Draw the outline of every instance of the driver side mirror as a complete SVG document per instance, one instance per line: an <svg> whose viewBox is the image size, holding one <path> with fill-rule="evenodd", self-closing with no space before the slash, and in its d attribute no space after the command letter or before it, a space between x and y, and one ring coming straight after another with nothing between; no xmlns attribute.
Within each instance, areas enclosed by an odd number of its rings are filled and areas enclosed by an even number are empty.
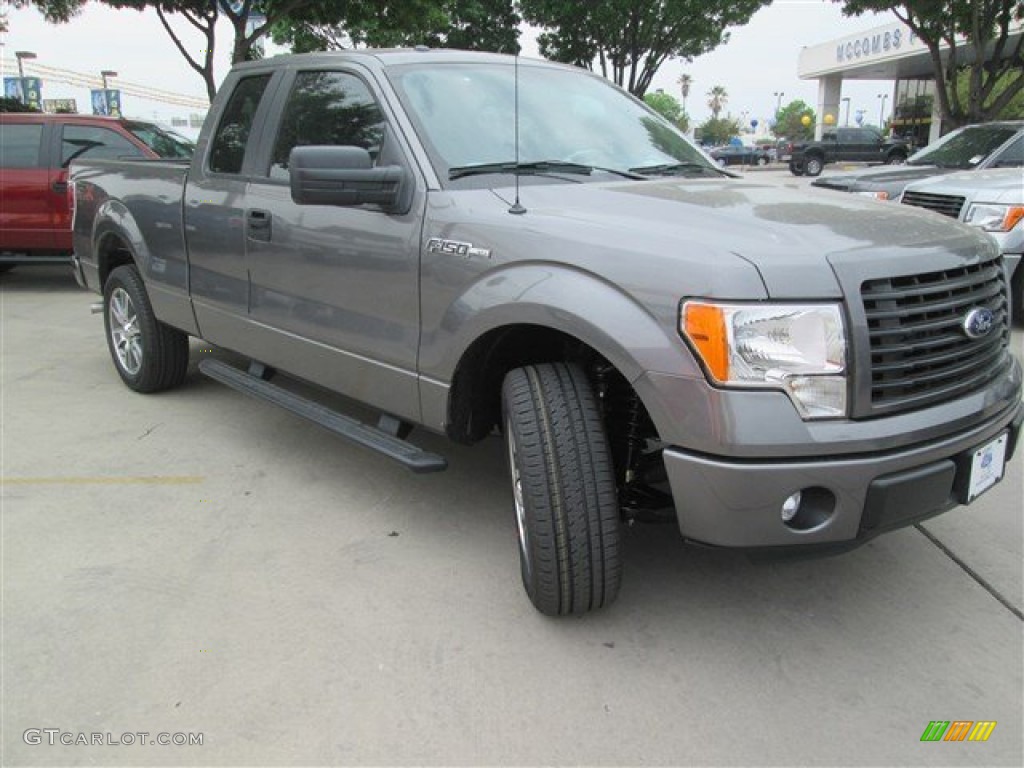
<svg viewBox="0 0 1024 768"><path fill-rule="evenodd" d="M375 204L391 211L406 196L402 194L407 172L400 166L374 167L370 153L365 149L355 146L297 146L291 150L288 162L290 188L293 201L301 205L356 206L366 204Z"/></svg>

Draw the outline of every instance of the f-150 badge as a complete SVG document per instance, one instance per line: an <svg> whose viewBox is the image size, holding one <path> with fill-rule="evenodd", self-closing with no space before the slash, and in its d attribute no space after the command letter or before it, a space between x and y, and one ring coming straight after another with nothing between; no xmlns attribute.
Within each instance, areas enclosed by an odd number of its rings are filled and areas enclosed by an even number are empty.
<svg viewBox="0 0 1024 768"><path fill-rule="evenodd" d="M428 240L427 247L427 252L442 253L463 256L467 258L472 257L490 258L491 253L490 249L478 248L469 243L438 238L432 238Z"/></svg>

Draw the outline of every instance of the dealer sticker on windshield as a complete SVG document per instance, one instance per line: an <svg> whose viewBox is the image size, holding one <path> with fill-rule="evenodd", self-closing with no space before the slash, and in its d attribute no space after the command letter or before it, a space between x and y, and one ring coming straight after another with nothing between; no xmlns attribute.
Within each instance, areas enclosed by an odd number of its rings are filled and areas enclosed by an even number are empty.
<svg viewBox="0 0 1024 768"><path fill-rule="evenodd" d="M968 488L967 501L969 503L990 488L1003 476L1008 435L1005 433L974 452Z"/></svg>

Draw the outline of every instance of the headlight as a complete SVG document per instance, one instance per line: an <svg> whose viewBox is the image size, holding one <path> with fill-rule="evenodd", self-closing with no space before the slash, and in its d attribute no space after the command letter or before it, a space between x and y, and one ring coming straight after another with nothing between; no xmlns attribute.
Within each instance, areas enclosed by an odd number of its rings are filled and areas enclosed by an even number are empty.
<svg viewBox="0 0 1024 768"><path fill-rule="evenodd" d="M973 204L969 209L964 222L991 232L1005 232L1011 229L1024 218L1024 206L989 204Z"/></svg>
<svg viewBox="0 0 1024 768"><path fill-rule="evenodd" d="M859 191L854 193L854 194L868 197L874 199L885 201L889 200L889 196L888 192L881 190L875 191Z"/></svg>
<svg viewBox="0 0 1024 768"><path fill-rule="evenodd" d="M711 378L722 386L781 390L787 393L804 419L838 418L847 415L846 343L842 316L839 305L732 304L687 300L681 306L680 329L696 350Z"/></svg>

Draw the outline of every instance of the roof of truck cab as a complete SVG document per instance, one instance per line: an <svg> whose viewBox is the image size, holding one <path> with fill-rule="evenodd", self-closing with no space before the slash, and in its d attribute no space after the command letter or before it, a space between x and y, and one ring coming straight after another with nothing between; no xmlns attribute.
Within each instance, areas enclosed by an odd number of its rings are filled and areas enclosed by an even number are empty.
<svg viewBox="0 0 1024 768"><path fill-rule="evenodd" d="M9 113L0 113L0 121L10 121L36 123L74 122L79 123L83 122L109 125L140 122L146 122L125 118L73 113L48 113L26 112L11 112Z"/></svg>
<svg viewBox="0 0 1024 768"><path fill-rule="evenodd" d="M358 62L374 66L396 66L426 62L437 63L500 63L511 64L517 59L514 55L440 48L427 48L422 46L415 48L366 49L295 54L284 54L261 60L237 64L233 69L243 71L249 69L271 69L282 66L322 65L326 62ZM519 65L562 67L567 66L541 59L519 57Z"/></svg>

